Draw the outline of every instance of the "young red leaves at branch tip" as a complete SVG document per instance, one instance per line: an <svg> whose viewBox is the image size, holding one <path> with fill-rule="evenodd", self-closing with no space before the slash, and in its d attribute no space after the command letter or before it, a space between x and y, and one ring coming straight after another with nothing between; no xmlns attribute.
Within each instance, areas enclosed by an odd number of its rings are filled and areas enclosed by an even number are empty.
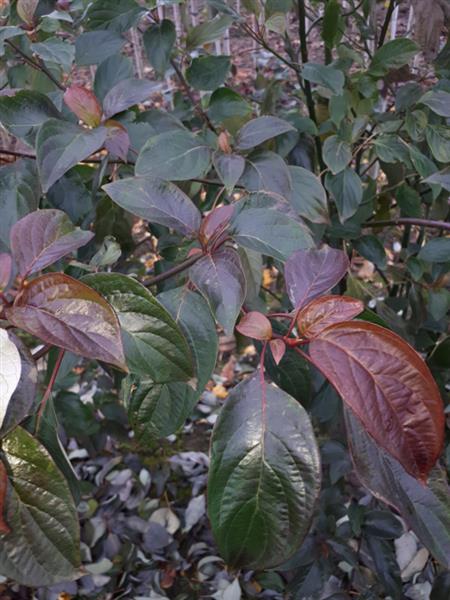
<svg viewBox="0 0 450 600"><path fill-rule="evenodd" d="M216 208L211 211L202 222L199 232L199 240L203 248L206 248L211 245L215 246L219 243L233 216L234 212L234 206L230 205L225 205Z"/></svg>
<svg viewBox="0 0 450 600"><path fill-rule="evenodd" d="M75 85L70 86L64 94L64 101L71 111L83 122L90 127L96 127L100 125L103 113L102 108L97 98L94 93L86 88Z"/></svg>
<svg viewBox="0 0 450 600"><path fill-rule="evenodd" d="M361 421L370 435L376 440L378 444L396 458L411 475L424 482L441 453L444 437L444 412L438 388L425 362L402 338L388 330L368 322L336 323L322 331L311 342L309 348L311 359L337 390L343 400Z"/></svg>
<svg viewBox="0 0 450 600"><path fill-rule="evenodd" d="M359 300L344 296L328 295L313 300L300 310L297 316L297 328L300 335L307 339L311 339L319 335L323 330L332 325L337 323L349 321L359 314L364 310L364 304Z"/></svg>
<svg viewBox="0 0 450 600"><path fill-rule="evenodd" d="M331 248L325 244L319 249L299 250L293 253L285 263L285 278L287 291L292 304L297 310L318 296L329 291L343 278L349 266L348 258L343 251Z"/></svg>
<svg viewBox="0 0 450 600"><path fill-rule="evenodd" d="M265 341L270 340L272 336L272 327L268 318L262 313L255 311L251 311L243 316L236 328L242 335L258 340Z"/></svg>
<svg viewBox="0 0 450 600"><path fill-rule="evenodd" d="M272 339L269 343L270 349L276 365L280 363L286 351L286 345L284 341L280 339Z"/></svg>

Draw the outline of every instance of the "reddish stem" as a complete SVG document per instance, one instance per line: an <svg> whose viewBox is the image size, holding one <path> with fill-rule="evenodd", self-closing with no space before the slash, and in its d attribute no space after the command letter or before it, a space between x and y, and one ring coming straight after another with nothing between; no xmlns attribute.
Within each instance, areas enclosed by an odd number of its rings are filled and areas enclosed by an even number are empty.
<svg viewBox="0 0 450 600"><path fill-rule="evenodd" d="M47 388L41 401L40 407L38 412L36 426L36 431L38 431L43 413L45 409L48 400L52 392L62 361L64 356L65 350L60 347L58 354Z"/></svg>

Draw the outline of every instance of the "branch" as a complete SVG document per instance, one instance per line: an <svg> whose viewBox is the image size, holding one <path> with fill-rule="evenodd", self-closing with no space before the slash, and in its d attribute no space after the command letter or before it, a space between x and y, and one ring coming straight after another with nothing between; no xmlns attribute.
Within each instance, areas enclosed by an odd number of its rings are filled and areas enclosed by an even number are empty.
<svg viewBox="0 0 450 600"><path fill-rule="evenodd" d="M40 71L46 75L60 90L64 91L67 89L66 86L59 82L47 68L41 60L36 60L28 55L12 42L10 40L6 40L5 43L12 48L15 52L21 56L28 65L37 70Z"/></svg>
<svg viewBox="0 0 450 600"><path fill-rule="evenodd" d="M385 19L383 23L381 31L379 40L377 46L379 49L384 43L392 16L393 12L394 12L396 0L390 0L390 3L386 13Z"/></svg>
<svg viewBox="0 0 450 600"><path fill-rule="evenodd" d="M180 82L189 98L194 106L194 107L197 112L205 122L209 129L215 133L217 133L216 129L207 114L196 100L194 95L181 70L173 58L170 62Z"/></svg>
<svg viewBox="0 0 450 600"><path fill-rule="evenodd" d="M146 287L149 287L156 284L166 280L178 274L187 269L194 264L203 256L202 252L191 256L181 263L170 269L162 273L151 278L145 282L143 282Z"/></svg>
<svg viewBox="0 0 450 600"><path fill-rule="evenodd" d="M383 220L363 223L363 227L380 227L394 225L416 225L431 228L442 229L450 231L450 223L442 221L438 221L416 218L396 218L398 219L387 220Z"/></svg>

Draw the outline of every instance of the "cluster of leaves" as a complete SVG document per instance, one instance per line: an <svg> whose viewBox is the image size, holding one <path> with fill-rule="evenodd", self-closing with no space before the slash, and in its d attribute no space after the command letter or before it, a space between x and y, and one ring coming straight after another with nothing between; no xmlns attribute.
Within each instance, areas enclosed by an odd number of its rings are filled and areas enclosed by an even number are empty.
<svg viewBox="0 0 450 600"><path fill-rule="evenodd" d="M350 453L364 486L395 509L439 563L449 568L449 496L438 461L444 446L444 409L439 387L444 392L448 349L445 318L450 302L447 286L450 238L433 234L448 230L450 88L446 45L435 61L436 78L425 88L407 67L420 48L403 37L384 43L391 9L380 32L367 26L367 3L344 12L337 0L328 0L321 22L326 62L309 61L304 2L298 1L300 45L293 43L287 17L291 4L247 2L244 9L265 23L254 30L226 2L211 1L216 15L177 39L174 23L133 0L81 2L13 1L0 29L3 94L0 98L0 122L25 148L22 159L0 168L0 286L1 352L0 573L27 585L50 585L80 575L76 481L59 443L49 400L66 352L99 362L111 378L116 405L123 402L135 441L141 448L178 431L192 412L214 371L218 350L217 324L230 336L236 330L259 345L260 367L230 393L212 433L207 512L221 554L231 568L271 569L295 554L310 529L321 491L321 468L317 437L307 411L311 387L317 391L315 415L323 425L332 384L343 402ZM239 28L274 57L299 84L266 81L264 97L244 97L224 84L231 73L231 57L211 55L209 45L230 27ZM398 598L402 590L392 570L392 550L382 537L366 541L387 594ZM130 29L139 29L156 80L134 78L131 60L122 52ZM174 93L172 112L146 107L168 74L176 77L189 101ZM154 273L150 277L137 257L134 226L148 229ZM349 257L361 257L374 266L370 284L350 269ZM97 65L92 88L75 82L76 67ZM279 274L273 301L262 280L264 266ZM351 27L368 49L364 56L347 42L346 30ZM49 355L44 393L40 385L41 359ZM272 46L273 36L284 41L283 54ZM357 533L359 507L348 517ZM407 341L428 357L428 366ZM366 232L392 225L378 236ZM44 344L31 356L29 347ZM397 224L405 227L400 242Z"/></svg>

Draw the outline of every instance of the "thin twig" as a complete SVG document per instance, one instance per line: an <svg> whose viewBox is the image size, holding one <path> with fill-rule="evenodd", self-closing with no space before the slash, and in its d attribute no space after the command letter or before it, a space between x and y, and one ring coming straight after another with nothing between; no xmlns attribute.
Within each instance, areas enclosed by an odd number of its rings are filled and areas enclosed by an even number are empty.
<svg viewBox="0 0 450 600"><path fill-rule="evenodd" d="M46 75L60 90L64 91L67 89L65 85L58 81L53 75L41 61L36 60L28 55L12 42L10 40L6 40L5 43L12 48L15 52L21 56L28 65L35 69L40 71Z"/></svg>
<svg viewBox="0 0 450 600"><path fill-rule="evenodd" d="M32 355L33 360L37 361L38 360L44 356L50 351L53 346L50 344L46 344Z"/></svg>
<svg viewBox="0 0 450 600"><path fill-rule="evenodd" d="M416 225L420 226L425 227L450 231L450 223L442 221L438 221L416 218L397 218L397 219L374 221L365 222L362 227L378 227L404 225Z"/></svg>
<svg viewBox="0 0 450 600"><path fill-rule="evenodd" d="M41 420L48 400L51 394L64 356L65 350L60 347L58 354L47 388L41 401L40 407L37 415L36 426L36 431L40 430L39 429Z"/></svg>
<svg viewBox="0 0 450 600"><path fill-rule="evenodd" d="M194 264L204 255L200 252L191 256L181 263L170 269L160 274L155 276L144 282L146 288L166 280L178 274L187 269Z"/></svg>

